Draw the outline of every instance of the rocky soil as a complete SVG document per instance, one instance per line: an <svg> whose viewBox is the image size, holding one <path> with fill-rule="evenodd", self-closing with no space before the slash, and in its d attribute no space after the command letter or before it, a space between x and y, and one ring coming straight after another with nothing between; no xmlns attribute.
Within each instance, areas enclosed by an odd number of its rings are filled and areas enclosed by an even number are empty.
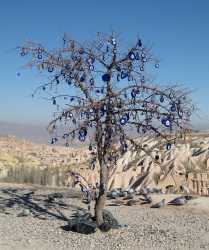
<svg viewBox="0 0 209 250"><path fill-rule="evenodd" d="M119 229L114 229L105 234L98 231L95 233L87 235L64 230L69 220L76 211L84 212L88 205L82 203L81 194L77 190L41 188L37 186L32 186L1 184L0 187L0 249L5 250L24 250L28 249L35 250L39 249L44 250L48 249L52 250L71 249L93 249L97 250L108 249L149 249L153 250L168 249L209 249L209 202L207 197L197 198L188 202L185 206L174 207L167 205L159 209L151 209L149 204L141 204L139 195L134 197L137 202L132 206L127 206L127 201L120 198L107 201L107 209L113 213L115 217L123 226ZM168 200L174 197L159 194L151 196L155 203L163 198ZM200 208L205 208L204 212Z"/></svg>

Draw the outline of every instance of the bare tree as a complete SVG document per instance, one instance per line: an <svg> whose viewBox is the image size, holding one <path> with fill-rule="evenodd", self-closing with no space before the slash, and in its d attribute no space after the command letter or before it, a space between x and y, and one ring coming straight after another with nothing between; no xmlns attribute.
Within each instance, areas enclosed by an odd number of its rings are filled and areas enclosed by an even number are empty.
<svg viewBox="0 0 209 250"><path fill-rule="evenodd" d="M143 151L143 147L134 139L137 133L139 137L143 135L156 136L161 138L168 150L172 147L178 132L182 133L187 127L194 108L188 97L188 91L176 85L165 87L160 86L151 81L151 75L147 73L152 67L158 69L160 64L152 55L151 48L144 46L142 39L137 39L133 46L126 50L121 46L118 34L108 34L98 33L95 40L88 42L80 43L64 35L62 48L50 52L40 44L29 42L18 48L21 55L28 57L27 66L31 67L35 66L41 72L46 74L47 82L40 85L33 94L44 93L44 97L52 102L57 108L53 118L48 127L53 134L51 144L63 138L68 146L71 140L77 139L81 142L88 141L92 157L91 166L94 170L95 162L99 162L100 173L99 196L96 201L95 210L96 221L99 228L104 224L102 211L105 206L108 177L114 170L118 158L127 151L130 146ZM61 124L62 130L58 129ZM64 130L62 134L58 133Z"/></svg>

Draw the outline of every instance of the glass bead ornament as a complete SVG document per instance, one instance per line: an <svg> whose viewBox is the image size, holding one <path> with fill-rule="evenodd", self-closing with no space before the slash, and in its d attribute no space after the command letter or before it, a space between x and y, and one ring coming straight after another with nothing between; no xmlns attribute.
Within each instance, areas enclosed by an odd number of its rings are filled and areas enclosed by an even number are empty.
<svg viewBox="0 0 209 250"><path fill-rule="evenodd" d="M141 66L140 69L140 71L144 71L144 66Z"/></svg>
<svg viewBox="0 0 209 250"><path fill-rule="evenodd" d="M94 65L89 65L89 70L92 71L94 70Z"/></svg>
<svg viewBox="0 0 209 250"><path fill-rule="evenodd" d="M171 109L172 112L175 112L176 110L176 105L174 104L172 104L170 109Z"/></svg>
<svg viewBox="0 0 209 250"><path fill-rule="evenodd" d="M120 124L123 125L125 125L127 121L123 116L120 120Z"/></svg>
<svg viewBox="0 0 209 250"><path fill-rule="evenodd" d="M68 138L69 134L65 133L63 136L63 140L64 139Z"/></svg>
<svg viewBox="0 0 209 250"><path fill-rule="evenodd" d="M155 68L159 69L157 68L159 68L159 64L157 62L155 65Z"/></svg>
<svg viewBox="0 0 209 250"><path fill-rule="evenodd" d="M138 52L136 52L135 57L136 60L140 60L140 57Z"/></svg>
<svg viewBox="0 0 209 250"><path fill-rule="evenodd" d="M79 49L79 54L83 54L84 53L84 49L82 48Z"/></svg>
<svg viewBox="0 0 209 250"><path fill-rule="evenodd" d="M37 58L40 60L43 58L42 55L43 54L38 54Z"/></svg>
<svg viewBox="0 0 209 250"><path fill-rule="evenodd" d="M94 57L90 57L88 60L88 61L89 64L93 64L95 62L95 58Z"/></svg>
<svg viewBox="0 0 209 250"><path fill-rule="evenodd" d="M20 55L23 57L27 54L23 51L21 51Z"/></svg>
<svg viewBox="0 0 209 250"><path fill-rule="evenodd" d="M65 76L65 70L63 68L60 72L61 75Z"/></svg>
<svg viewBox="0 0 209 250"><path fill-rule="evenodd" d="M54 105L58 104L56 102L56 100L57 99L53 98L53 105Z"/></svg>
<svg viewBox="0 0 209 250"><path fill-rule="evenodd" d="M123 119L124 117L128 122L130 118L130 117L129 113L127 113L123 115Z"/></svg>
<svg viewBox="0 0 209 250"><path fill-rule="evenodd" d="M86 138L87 137L83 136L79 135L79 139L78 137L79 141L84 142Z"/></svg>
<svg viewBox="0 0 209 250"><path fill-rule="evenodd" d="M178 115L180 119L183 117L183 112L179 107L178 109Z"/></svg>
<svg viewBox="0 0 209 250"><path fill-rule="evenodd" d="M135 98L137 94L135 89L132 89L131 93L131 97L134 98Z"/></svg>
<svg viewBox="0 0 209 250"><path fill-rule="evenodd" d="M137 43L137 44L140 48L142 46L142 42L140 38Z"/></svg>
<svg viewBox="0 0 209 250"><path fill-rule="evenodd" d="M119 83L120 79L120 74L117 74L117 80Z"/></svg>
<svg viewBox="0 0 209 250"><path fill-rule="evenodd" d="M45 85L44 87L43 85L42 90L45 91L46 89Z"/></svg>
<svg viewBox="0 0 209 250"><path fill-rule="evenodd" d="M65 67L66 70L70 70L71 68L69 64L66 64Z"/></svg>
<svg viewBox="0 0 209 250"><path fill-rule="evenodd" d="M89 113L93 114L94 113L94 109L92 107L90 110L89 108Z"/></svg>
<svg viewBox="0 0 209 250"><path fill-rule="evenodd" d="M80 78L80 82L84 82L85 80L85 75L82 75Z"/></svg>
<svg viewBox="0 0 209 250"><path fill-rule="evenodd" d="M130 60L135 60L135 56L134 52L129 52L128 56Z"/></svg>
<svg viewBox="0 0 209 250"><path fill-rule="evenodd" d="M49 65L48 68L48 72L51 73L54 71L54 67L51 65Z"/></svg>
<svg viewBox="0 0 209 250"><path fill-rule="evenodd" d="M171 123L169 119L167 118L163 118L161 121L162 124L166 127L171 127Z"/></svg>
<svg viewBox="0 0 209 250"><path fill-rule="evenodd" d="M72 84L71 80L68 79L67 82L68 85L71 85Z"/></svg>
<svg viewBox="0 0 209 250"><path fill-rule="evenodd" d="M70 111L68 115L69 115L69 118L72 118L73 116L73 115Z"/></svg>
<svg viewBox="0 0 209 250"><path fill-rule="evenodd" d="M164 98L161 94L160 98L160 102L163 103L164 102Z"/></svg>
<svg viewBox="0 0 209 250"><path fill-rule="evenodd" d="M186 113L189 118L191 116L191 112L190 111L186 111L188 112Z"/></svg>
<svg viewBox="0 0 209 250"><path fill-rule="evenodd" d="M84 137L88 134L87 133L86 127L85 129L84 127L79 130L79 135Z"/></svg>
<svg viewBox="0 0 209 250"><path fill-rule="evenodd" d="M142 84L145 83L145 78L146 77L142 76L141 81Z"/></svg>
<svg viewBox="0 0 209 250"><path fill-rule="evenodd" d="M42 48L38 48L38 54L40 54L44 51L43 50Z"/></svg>
<svg viewBox="0 0 209 250"><path fill-rule="evenodd" d="M117 43L115 38L112 38L112 44L114 45L118 44Z"/></svg>
<svg viewBox="0 0 209 250"><path fill-rule="evenodd" d="M128 77L128 73L123 71L121 73L121 79L126 79L124 78Z"/></svg>
<svg viewBox="0 0 209 250"><path fill-rule="evenodd" d="M170 150L172 145L170 144L172 143L167 143L166 146L166 150Z"/></svg>
<svg viewBox="0 0 209 250"><path fill-rule="evenodd" d="M107 73L102 75L102 79L104 82L108 82L110 79L110 75Z"/></svg>
<svg viewBox="0 0 209 250"><path fill-rule="evenodd" d="M94 79L92 77L89 81L91 86L94 86Z"/></svg>

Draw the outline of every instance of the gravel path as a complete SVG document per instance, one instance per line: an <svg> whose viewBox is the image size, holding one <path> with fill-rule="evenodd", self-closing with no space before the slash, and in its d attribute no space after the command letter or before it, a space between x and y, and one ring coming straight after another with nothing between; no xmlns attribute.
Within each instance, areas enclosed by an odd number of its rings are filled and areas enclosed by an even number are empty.
<svg viewBox="0 0 209 250"><path fill-rule="evenodd" d="M95 234L87 235L64 231L61 227L67 224L67 222L52 216L42 215L42 217L35 217L31 214L23 217L16 216L21 212L23 208L21 204L16 204L6 209L2 209L3 201L8 201L9 195L4 193L0 188L0 203L2 211L0 214L0 250L24 250L28 249L33 250L53 250L86 249L90 250L117 249L142 249L158 250L177 249L181 250L188 249L209 249L209 219L208 214L194 213L187 209L166 207L159 209L153 209L140 205L130 207L126 206L109 206L107 207L122 224L127 224L127 227L111 231L107 233L102 233L98 231ZM59 209L68 217L76 210L76 206L80 207L83 206L78 198L64 198L63 201L70 203L71 207L67 209ZM44 191L36 190L37 196L33 198L43 207L43 199L40 198ZM48 209L53 213L55 212L52 207Z"/></svg>

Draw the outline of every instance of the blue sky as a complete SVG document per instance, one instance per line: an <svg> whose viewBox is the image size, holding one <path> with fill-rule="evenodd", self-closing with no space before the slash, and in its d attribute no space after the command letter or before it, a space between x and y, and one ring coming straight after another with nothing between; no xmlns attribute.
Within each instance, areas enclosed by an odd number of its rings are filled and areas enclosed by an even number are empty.
<svg viewBox="0 0 209 250"><path fill-rule="evenodd" d="M113 29L121 33L123 40L129 42L135 41L137 34L148 44L152 43L154 54L160 59L161 63L156 82L161 84L176 83L182 83L187 87L196 90L192 96L200 109L200 119L195 118L195 123L204 125L209 128L209 31L209 1L185 0L170 1L166 0L150 0L114 1L110 0L102 1L94 0L84 1L56 0L52 1L46 0L39 1L22 0L14 1L8 0L1 2L0 15L0 28L1 32L0 47L0 70L1 74L0 81L0 121L11 121L27 123L46 124L50 118L53 107L47 102L31 98L30 95L35 87L40 83L40 78L37 73L21 68L23 61L17 54L14 48L27 40L31 40L42 43L50 48L55 48L61 45L63 33L66 32L78 40L88 40L95 36L97 31L107 32ZM22 73L20 77L16 76L18 72Z"/></svg>

